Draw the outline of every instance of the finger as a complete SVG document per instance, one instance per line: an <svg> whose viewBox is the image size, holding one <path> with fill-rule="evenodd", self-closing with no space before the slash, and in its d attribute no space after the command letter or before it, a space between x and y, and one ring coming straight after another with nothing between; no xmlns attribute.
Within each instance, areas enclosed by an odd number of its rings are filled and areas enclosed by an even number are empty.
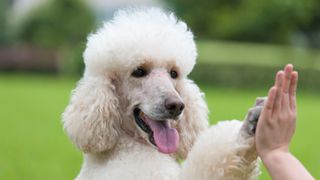
<svg viewBox="0 0 320 180"><path fill-rule="evenodd" d="M273 113L276 113L280 111L281 109L282 92L283 83L284 73L283 71L279 71L276 76L275 84L276 90L277 88L274 104Z"/></svg>
<svg viewBox="0 0 320 180"><path fill-rule="evenodd" d="M289 90L291 82L291 75L293 70L293 66L292 64L288 64L284 69L284 75L282 91L283 95L282 93L281 108L283 110L288 110L290 108L289 95Z"/></svg>
<svg viewBox="0 0 320 180"><path fill-rule="evenodd" d="M271 87L273 88L270 88L268 95L268 97L262 113L269 116L270 117L273 110L275 100L277 89L276 87Z"/></svg>
<svg viewBox="0 0 320 180"><path fill-rule="evenodd" d="M292 72L291 78L291 82L289 91L290 101L290 108L293 110L297 109L296 108L296 92L298 81L298 72L294 71L295 72Z"/></svg>
<svg viewBox="0 0 320 180"><path fill-rule="evenodd" d="M284 93L287 93L285 94L289 93L289 89L291 82L291 75L293 70L293 66L292 64L288 64L284 69L284 76L283 89L282 89Z"/></svg>

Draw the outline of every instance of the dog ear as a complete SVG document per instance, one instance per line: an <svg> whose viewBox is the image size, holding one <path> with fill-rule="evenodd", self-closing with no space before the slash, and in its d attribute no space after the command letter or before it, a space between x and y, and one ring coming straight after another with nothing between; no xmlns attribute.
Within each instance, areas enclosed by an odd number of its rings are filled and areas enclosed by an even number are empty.
<svg viewBox="0 0 320 180"><path fill-rule="evenodd" d="M180 139L179 148L177 152L178 157L184 159L187 157L188 153L192 147L194 142L201 131L205 130L208 126L208 108L206 103L204 100L204 94L200 90L198 86L192 81L186 78L178 88L178 90L185 104L185 108L182 116L178 124L178 128L177 129L180 135Z"/></svg>
<svg viewBox="0 0 320 180"><path fill-rule="evenodd" d="M79 81L75 90L73 90L72 96L70 102L62 116L64 128L72 141L79 149L85 152L101 152L112 148L115 144L118 138L118 134L121 121L120 114L118 111L119 102L115 92L115 87L110 80L105 77L85 77Z"/></svg>

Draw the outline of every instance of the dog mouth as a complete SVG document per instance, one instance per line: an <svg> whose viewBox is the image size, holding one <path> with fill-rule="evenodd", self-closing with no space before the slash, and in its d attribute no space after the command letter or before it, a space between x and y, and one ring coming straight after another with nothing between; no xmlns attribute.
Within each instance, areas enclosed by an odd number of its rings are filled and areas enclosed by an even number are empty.
<svg viewBox="0 0 320 180"><path fill-rule="evenodd" d="M148 134L148 139L150 143L157 147L158 150L163 153L168 154L176 152L178 148L179 142L179 135L176 129L170 127L170 124L168 120L154 120L150 118L143 112L138 108L136 108L135 110L134 108L134 113L135 121L139 128L147 134Z"/></svg>

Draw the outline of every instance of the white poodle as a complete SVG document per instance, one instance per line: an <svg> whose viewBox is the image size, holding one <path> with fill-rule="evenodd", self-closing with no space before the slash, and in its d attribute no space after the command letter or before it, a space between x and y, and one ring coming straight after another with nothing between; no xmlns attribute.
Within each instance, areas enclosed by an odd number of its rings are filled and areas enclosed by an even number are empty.
<svg viewBox="0 0 320 180"><path fill-rule="evenodd" d="M97 180L107 179L112 180L150 179L169 180L250 179L256 179L259 174L257 156L253 142L253 136L254 128L261 105L254 108L247 117L245 123L236 120L221 122L209 129L207 116L208 110L200 88L186 77L194 67L197 56L197 52L192 32L188 28L185 23L177 19L173 13L169 14L160 9L154 8L142 8L122 10L118 11L112 20L106 23L96 33L89 35L86 49L84 53L85 69L84 75L73 92L70 103L63 114L63 125L72 142L84 153L84 162L80 172L76 179Z"/></svg>

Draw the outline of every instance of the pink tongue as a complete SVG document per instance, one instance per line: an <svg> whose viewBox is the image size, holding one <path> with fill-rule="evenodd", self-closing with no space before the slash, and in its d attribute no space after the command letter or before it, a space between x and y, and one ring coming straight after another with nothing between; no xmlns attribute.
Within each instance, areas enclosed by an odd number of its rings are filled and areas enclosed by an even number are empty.
<svg viewBox="0 0 320 180"><path fill-rule="evenodd" d="M168 154L173 153L177 150L179 143L179 136L177 130L169 127L168 122L166 122L162 121L162 122L151 120L149 118L145 118L145 119L152 130L153 132L153 137L158 148L160 152Z"/></svg>

